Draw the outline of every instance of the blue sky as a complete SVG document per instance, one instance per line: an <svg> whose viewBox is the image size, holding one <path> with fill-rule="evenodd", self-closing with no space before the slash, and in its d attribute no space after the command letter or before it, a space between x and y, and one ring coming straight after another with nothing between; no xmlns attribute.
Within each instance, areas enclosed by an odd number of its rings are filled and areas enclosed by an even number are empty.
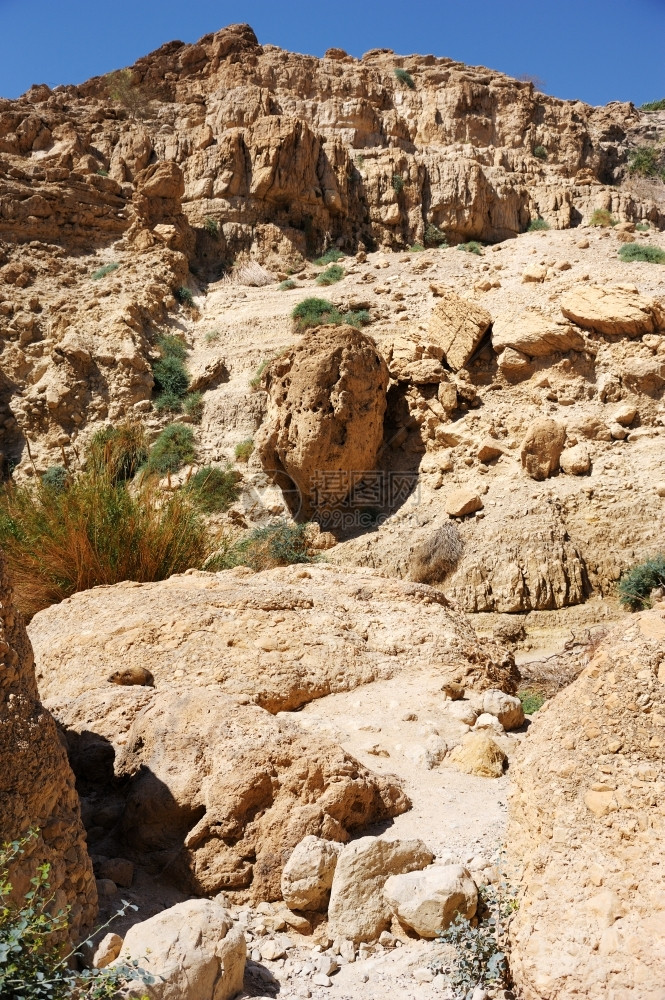
<svg viewBox="0 0 665 1000"><path fill-rule="evenodd" d="M111 0L0 0L0 96L16 97L35 83L75 83L129 64L172 38L189 42L232 22L249 22L262 42L321 56L327 47L338 46L357 56L372 47L388 47L401 54L429 53L494 68L513 75L530 74L543 78L547 94L599 104L614 100L633 100L636 104L665 97L665 0L459 0L332 0L290 0L287 4L269 0L189 0Z"/></svg>

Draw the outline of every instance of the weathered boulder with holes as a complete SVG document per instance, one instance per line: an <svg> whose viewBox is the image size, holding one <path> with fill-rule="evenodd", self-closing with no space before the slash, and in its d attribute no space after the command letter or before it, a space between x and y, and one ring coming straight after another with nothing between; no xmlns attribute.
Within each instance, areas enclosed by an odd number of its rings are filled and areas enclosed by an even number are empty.
<svg viewBox="0 0 665 1000"><path fill-rule="evenodd" d="M470 920L475 915L478 897L477 888L470 874L462 865L432 865L424 869L391 876L387 881L383 890L386 901L401 923L423 938L434 939L440 932L448 927L458 913Z"/></svg>
<svg viewBox="0 0 665 1000"><path fill-rule="evenodd" d="M257 450L266 474L281 486L294 513L301 508L305 515L313 510L332 506L344 500L352 486L352 473L374 470L382 439L388 377L387 366L371 337L349 326L323 326L306 334L294 348L271 363L264 377L268 396L267 415L257 438Z"/></svg>
<svg viewBox="0 0 665 1000"><path fill-rule="evenodd" d="M554 320L536 309L527 309L520 311L504 312L495 317L492 328L492 342L494 350L498 353L510 348L531 358L548 356L555 352L564 352L583 349L585 343L583 335L569 323Z"/></svg>
<svg viewBox="0 0 665 1000"><path fill-rule="evenodd" d="M458 296L451 288L437 287L438 300L430 317L426 337L441 350L449 367L454 371L462 370L478 348L492 321L491 315L483 308Z"/></svg>
<svg viewBox="0 0 665 1000"><path fill-rule="evenodd" d="M10 867L10 880L18 896L23 897L30 889L30 879L37 874L37 867L44 863L50 865L49 883L58 907L71 906L69 920L72 937L79 939L81 930L92 923L96 914L97 896L91 863L88 856L78 797L74 785L74 778L52 716L42 705L36 683L33 651L23 620L13 605L13 593L3 560L0 554L0 844L20 839L31 829L39 830L36 838Z"/></svg>
<svg viewBox="0 0 665 1000"><path fill-rule="evenodd" d="M142 922L133 925L126 935L116 964L128 964L134 961L150 978L149 983L137 982L135 996L146 996L151 1000L230 1000L242 990L247 947L244 935L238 927L234 927L231 917L219 904L211 900L191 899L171 907Z"/></svg>
<svg viewBox="0 0 665 1000"><path fill-rule="evenodd" d="M655 299L640 295L635 288L629 286L605 287L590 285L579 285L564 294L561 299L561 310L565 316L581 327L606 335L617 335L629 337L637 337L665 329L665 307Z"/></svg>
<svg viewBox="0 0 665 1000"><path fill-rule="evenodd" d="M558 470L560 457L563 450L566 437L566 429L556 421L548 418L533 421L522 442L520 450L521 464L530 477L536 480L545 480Z"/></svg>
<svg viewBox="0 0 665 1000"><path fill-rule="evenodd" d="M364 837L346 846L339 857L334 876L328 912L329 928L332 935L355 941L366 941L378 938L382 931L389 927L392 910L383 892L386 881L391 876L424 868L433 861L434 855L421 840L404 841L388 839L384 837Z"/></svg>
<svg viewBox="0 0 665 1000"><path fill-rule="evenodd" d="M328 902L338 858L343 848L343 844L310 835L306 837L295 847L282 872L281 885L282 897L289 908L296 910L325 910Z"/></svg>

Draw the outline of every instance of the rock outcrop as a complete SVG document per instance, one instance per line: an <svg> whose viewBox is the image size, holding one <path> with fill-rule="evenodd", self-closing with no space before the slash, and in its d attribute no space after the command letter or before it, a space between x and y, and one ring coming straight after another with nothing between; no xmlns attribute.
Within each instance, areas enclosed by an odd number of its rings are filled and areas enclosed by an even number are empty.
<svg viewBox="0 0 665 1000"><path fill-rule="evenodd" d="M521 750L511 761L512 795L508 836L509 864L523 871L523 896L512 926L511 971L524 1000L566 1000L583 996L592 1000L614 996L644 1000L660 999L665 975L665 883L660 860L665 840L661 801L665 780L662 754L665 722L665 611L661 602L655 609L634 615L608 634L581 675L538 712Z"/></svg>
<svg viewBox="0 0 665 1000"><path fill-rule="evenodd" d="M474 303L463 299L449 289L438 287L437 292L438 300L432 312L427 331L427 335L440 350L448 366L456 372L465 367L479 346L492 321L492 317L486 310Z"/></svg>
<svg viewBox="0 0 665 1000"><path fill-rule="evenodd" d="M576 286L561 298L561 310L565 316L581 327L609 336L638 337L665 329L665 309L656 300L647 298L638 294L636 288L624 287L609 288L590 285Z"/></svg>
<svg viewBox="0 0 665 1000"><path fill-rule="evenodd" d="M535 422L526 434L521 446L520 455L523 468L534 480L545 480L558 470L560 457L563 450L566 437L566 428L556 421L551 419L542 419Z"/></svg>
<svg viewBox="0 0 665 1000"><path fill-rule="evenodd" d="M38 831L36 838L28 843L26 851L11 867L10 880L18 896L23 897L31 889L30 882L39 864L47 863L50 867L49 883L58 908L70 907L70 934L77 944L82 929L90 926L96 914L97 895L72 773L53 718L41 703L36 684L33 651L22 620L13 605L11 585L0 555L0 843L21 839L31 828Z"/></svg>

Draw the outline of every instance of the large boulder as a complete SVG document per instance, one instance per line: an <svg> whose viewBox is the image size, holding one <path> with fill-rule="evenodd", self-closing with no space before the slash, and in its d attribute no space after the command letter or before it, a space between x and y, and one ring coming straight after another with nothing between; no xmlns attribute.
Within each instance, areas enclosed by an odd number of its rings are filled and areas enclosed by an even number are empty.
<svg viewBox="0 0 665 1000"><path fill-rule="evenodd" d="M390 840L384 837L364 837L347 846L342 852L338 860L334 875L328 912L329 928L332 935L355 941L367 941L375 939L389 926L392 910L383 893L384 886L390 876L421 869L432 863L434 855L421 840Z"/></svg>
<svg viewBox="0 0 665 1000"><path fill-rule="evenodd" d="M283 869L281 881L282 896L288 907L295 910L325 910L328 902L338 858L343 848L342 844L310 835L304 838L295 848Z"/></svg>
<svg viewBox="0 0 665 1000"><path fill-rule="evenodd" d="M421 871L415 871L391 876L386 882L383 890L386 901L401 923L423 938L434 939L441 931L446 929L458 913L470 920L475 915L478 896L476 885L468 872L462 865L432 865Z"/></svg>
<svg viewBox="0 0 665 1000"><path fill-rule="evenodd" d="M527 1000L599 1000L614 996L623 1000L662 1000L665 980L665 875L662 863L665 835L662 800L665 778L663 747L665 740L665 609L662 604L624 620L605 637L581 675L537 712L527 736L512 759L507 869L523 872L520 906L511 925L511 969L520 995Z"/></svg>
<svg viewBox="0 0 665 1000"><path fill-rule="evenodd" d="M234 925L228 913L213 900L190 899L169 908L142 922L133 925L126 934L121 951L114 965L128 965L135 960L149 978L147 982L138 982L131 996L145 996L152 1000L230 1000L242 990L247 947L243 932Z"/></svg>
<svg viewBox="0 0 665 1000"><path fill-rule="evenodd" d="M536 309L527 309L520 311L503 312L495 317L492 328L492 342L494 350L498 353L510 348L531 358L548 356L555 352L566 352L572 350L583 350L585 341L582 334L568 323L554 320Z"/></svg>
<svg viewBox="0 0 665 1000"><path fill-rule="evenodd" d="M561 299L560 306L564 315L581 327L603 334L636 337L655 332L659 329L665 328L665 310L661 304L655 300L641 295L633 288L625 287L603 287L591 285L579 285L564 294Z"/></svg>
<svg viewBox="0 0 665 1000"><path fill-rule="evenodd" d="M409 670L439 670L442 682L456 679L460 672L468 689L500 688L513 694L519 677L511 657L492 641L480 640L464 614L454 609L442 593L426 585L384 578L372 569L313 564L291 566L255 573L244 567L215 574L191 571L159 583L138 584L130 582L83 592L34 616L30 626L44 696L63 702L86 691L114 689L109 680L120 667L148 669L158 689L171 685L182 690L211 685L229 694L244 696L272 712L296 709L318 697Z"/></svg>
<svg viewBox="0 0 665 1000"><path fill-rule="evenodd" d="M492 321L491 315L483 308L458 296L451 288L437 287L439 299L432 312L427 329L427 338L442 351L448 365L454 372L464 368L479 346Z"/></svg>
<svg viewBox="0 0 665 1000"><path fill-rule="evenodd" d="M268 399L266 419L256 439L258 453L265 472L282 487L294 513L308 514L315 509L325 509L344 501L360 471L373 471L382 440L388 378L388 369L373 340L366 334L349 326L324 326L307 333L295 347L272 363L265 376Z"/></svg>
<svg viewBox="0 0 665 1000"><path fill-rule="evenodd" d="M88 856L74 778L52 716L41 703L36 683L33 651L22 619L13 606L13 593L3 560L0 555L0 844L24 837L31 828L39 832L10 868L10 880L18 896L22 897L31 889L30 880L36 874L38 865L46 863L50 866L49 883L58 908L70 907L69 920L72 937L78 939L82 928L90 925L96 916L97 897L91 862Z"/></svg>
<svg viewBox="0 0 665 1000"><path fill-rule="evenodd" d="M536 480L545 480L558 470L560 457L563 450L566 437L566 429L554 419L544 418L533 421L522 442L520 450L521 464L530 477Z"/></svg>

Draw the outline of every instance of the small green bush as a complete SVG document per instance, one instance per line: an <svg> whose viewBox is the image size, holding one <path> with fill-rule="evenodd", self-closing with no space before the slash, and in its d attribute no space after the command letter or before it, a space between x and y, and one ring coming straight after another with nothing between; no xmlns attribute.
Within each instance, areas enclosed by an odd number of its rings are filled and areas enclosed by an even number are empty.
<svg viewBox="0 0 665 1000"><path fill-rule="evenodd" d="M184 361L188 354L188 350L181 338L176 335L163 335L157 341L157 346L162 356L168 356L177 358Z"/></svg>
<svg viewBox="0 0 665 1000"><path fill-rule="evenodd" d="M153 366L153 374L156 387L158 391L178 397L184 396L189 386L189 376L181 360L174 356L168 355L159 359Z"/></svg>
<svg viewBox="0 0 665 1000"><path fill-rule="evenodd" d="M296 288L296 282L292 279L286 279L279 284L278 289L282 291L289 290Z"/></svg>
<svg viewBox="0 0 665 1000"><path fill-rule="evenodd" d="M416 253L425 251L425 246L423 244L416 242L408 248L409 252Z"/></svg>
<svg viewBox="0 0 665 1000"><path fill-rule="evenodd" d="M180 286L175 290L174 295L178 302L189 307L194 307L194 299L191 290L185 286Z"/></svg>
<svg viewBox="0 0 665 1000"><path fill-rule="evenodd" d="M532 219L528 227L529 232L550 230L550 226L548 222L544 219L539 217L540 218Z"/></svg>
<svg viewBox="0 0 665 1000"><path fill-rule="evenodd" d="M86 468L101 476L106 474L114 485L132 479L148 459L148 450L143 429L139 424L127 422L116 427L110 426L103 428L95 433L86 452Z"/></svg>
<svg viewBox="0 0 665 1000"><path fill-rule="evenodd" d="M665 110L665 97L663 99L651 102L647 102L640 107L640 110L645 111L656 111Z"/></svg>
<svg viewBox="0 0 665 1000"><path fill-rule="evenodd" d="M92 280L99 280L118 269L120 265L116 262L113 262L103 266L97 270L92 274Z"/></svg>
<svg viewBox="0 0 665 1000"><path fill-rule="evenodd" d="M348 311L342 315L342 322L357 329L369 324L371 321L370 313L364 309L360 310L352 310Z"/></svg>
<svg viewBox="0 0 665 1000"><path fill-rule="evenodd" d="M356 328L366 325L371 321L367 310L352 310L342 314L333 304L326 300L311 297L304 300L295 307L291 314L297 331L301 333L310 328L328 324L333 325L347 324Z"/></svg>
<svg viewBox="0 0 665 1000"><path fill-rule="evenodd" d="M534 148L533 153L534 156L542 160L546 160L548 156L547 150L544 146L539 145Z"/></svg>
<svg viewBox="0 0 665 1000"><path fill-rule="evenodd" d="M150 450L147 467L148 471L164 475L178 471L185 463L193 460L196 454L193 431L188 425L174 423L166 427L157 438Z"/></svg>
<svg viewBox="0 0 665 1000"><path fill-rule="evenodd" d="M49 467L41 477L41 483L46 488L61 492L66 489L69 479L69 471L63 466L56 465Z"/></svg>
<svg viewBox="0 0 665 1000"><path fill-rule="evenodd" d="M642 232L646 232L650 231L650 227L648 223L640 223L636 225L636 231Z"/></svg>
<svg viewBox="0 0 665 1000"><path fill-rule="evenodd" d="M357 168L360 169L364 166L365 158L362 154L357 154L354 159L354 162Z"/></svg>
<svg viewBox="0 0 665 1000"><path fill-rule="evenodd" d="M235 459L240 462L247 463L254 450L254 444L253 439L249 438L238 443L235 447L234 451Z"/></svg>
<svg viewBox="0 0 665 1000"><path fill-rule="evenodd" d="M399 194L403 190L404 186L404 180L400 174L394 173L392 177L392 186L395 191Z"/></svg>
<svg viewBox="0 0 665 1000"><path fill-rule="evenodd" d="M457 249L459 250L477 255L482 255L483 251L482 246L479 242L475 241L470 241L463 244L458 245Z"/></svg>
<svg viewBox="0 0 665 1000"><path fill-rule="evenodd" d="M323 286L328 286L337 282L343 278L345 273L343 268L337 264L332 264L326 268L326 270L319 274L316 279L316 284Z"/></svg>
<svg viewBox="0 0 665 1000"><path fill-rule="evenodd" d="M200 423L203 413L203 393L198 391L188 393L182 400L182 407L188 416L197 423Z"/></svg>
<svg viewBox="0 0 665 1000"><path fill-rule="evenodd" d="M588 225L599 227L612 227L617 225L618 220L615 219L607 209L596 209L592 214Z"/></svg>
<svg viewBox="0 0 665 1000"><path fill-rule="evenodd" d="M528 689L517 692L525 715L534 715L542 706L546 699L544 695L538 692Z"/></svg>
<svg viewBox="0 0 665 1000"><path fill-rule="evenodd" d="M665 251L657 247L648 246L637 243L627 243L622 246L619 252L620 259L624 262L646 262L658 264L665 264Z"/></svg>
<svg viewBox="0 0 665 1000"><path fill-rule="evenodd" d="M665 554L660 554L636 566L621 576L618 586L619 598L621 604L633 611L651 607L650 594L653 589L665 586Z"/></svg>
<svg viewBox="0 0 665 1000"><path fill-rule="evenodd" d="M412 76L403 68L394 68L394 75L398 81L409 89L414 90L416 86Z"/></svg>
<svg viewBox="0 0 665 1000"><path fill-rule="evenodd" d="M447 239L445 233L434 224L429 222L425 230L424 237L425 247L443 247L447 245Z"/></svg>
<svg viewBox="0 0 665 1000"><path fill-rule="evenodd" d="M238 486L239 474L229 469L223 469L211 466L204 466L195 473L186 485L186 490L191 496L198 509L205 513L213 513L226 511L238 498L240 491Z"/></svg>
<svg viewBox="0 0 665 1000"><path fill-rule="evenodd" d="M209 216L204 219L204 228L206 232L211 238L215 239L219 239L219 235L220 231L218 222L214 219Z"/></svg>
<svg viewBox="0 0 665 1000"><path fill-rule="evenodd" d="M659 158L658 151L653 147L644 146L634 150L629 159L628 168L631 175L636 175L646 177L651 177L656 176L660 173L659 166Z"/></svg>
<svg viewBox="0 0 665 1000"><path fill-rule="evenodd" d="M279 523L253 529L246 537L240 540L206 566L214 571L240 565L247 565L255 571L259 571L285 565L314 562L313 558L308 554L307 547L306 524L291 524L285 521Z"/></svg>
<svg viewBox="0 0 665 1000"><path fill-rule="evenodd" d="M329 264L333 264L344 258L344 253L337 248L331 247L320 257L313 262L318 266L325 266Z"/></svg>
<svg viewBox="0 0 665 1000"><path fill-rule="evenodd" d="M153 401L153 406L158 413L170 412L171 413L181 413L183 409L183 397L178 394L171 392L163 392L156 397Z"/></svg>

